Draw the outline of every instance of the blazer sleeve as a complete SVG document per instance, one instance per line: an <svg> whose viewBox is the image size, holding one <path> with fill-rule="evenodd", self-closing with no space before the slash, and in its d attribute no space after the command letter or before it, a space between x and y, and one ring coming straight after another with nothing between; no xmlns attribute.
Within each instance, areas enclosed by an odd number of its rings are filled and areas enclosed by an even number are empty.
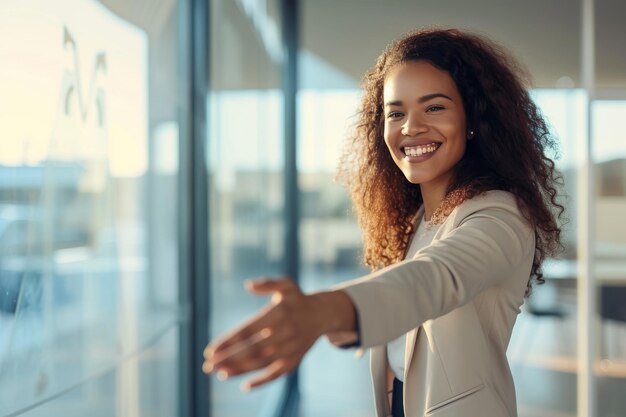
<svg viewBox="0 0 626 417"><path fill-rule="evenodd" d="M488 287L495 286L517 274L510 273L518 268L530 269L530 261L534 253L534 232L515 205L494 205L472 211L460 220L458 225L438 240L418 252L414 258L397 263L361 278L343 284L335 288L345 291L353 301L358 317L358 339L362 348L384 344L429 320L437 318L470 301Z"/></svg>

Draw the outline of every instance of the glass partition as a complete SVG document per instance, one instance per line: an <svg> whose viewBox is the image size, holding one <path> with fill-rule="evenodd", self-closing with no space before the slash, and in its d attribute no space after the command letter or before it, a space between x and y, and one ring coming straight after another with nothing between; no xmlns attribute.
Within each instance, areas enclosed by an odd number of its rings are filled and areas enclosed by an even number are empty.
<svg viewBox="0 0 626 417"><path fill-rule="evenodd" d="M280 34L281 23L277 1L250 2L246 1L217 0L210 3L210 66L208 100L209 115L208 146L209 186L209 219L211 291L210 336L216 338L243 321L269 300L248 294L244 288L244 281L262 276L280 276L285 272L284 153L281 77L282 51ZM272 413L284 385L279 381L243 394L239 387L248 376L211 384L210 407L214 416L255 416Z"/></svg>
<svg viewBox="0 0 626 417"><path fill-rule="evenodd" d="M142 10L119 2L27 0L0 4L0 48L4 62L0 68L0 231L0 416L13 415L41 416L132 415L171 416L177 414L178 385L176 369L179 355L177 334L180 316L178 289L177 231L178 123L177 25L176 1L146 2Z"/></svg>
<svg viewBox="0 0 626 417"><path fill-rule="evenodd" d="M348 191L342 184L333 181L342 146L351 129L357 109L360 92L354 89L331 89L317 90L310 88L301 88L298 98L298 162L301 216L300 223L301 257L301 284L305 291L324 289L341 282L368 273L361 260L362 248L361 232L352 212ZM337 350L322 338L309 352L302 363L300 376L301 406L304 416L333 415L368 415L372 413L373 401L370 392L367 360L354 361L354 352ZM303 71L312 71L307 65L316 66L315 58L300 54ZM324 73L313 69L318 76L314 81L318 83L327 81ZM342 414L346 410L353 414Z"/></svg>
<svg viewBox="0 0 626 417"><path fill-rule="evenodd" d="M623 100L596 100L592 104L593 132L593 155L596 190L594 198L594 215L593 222L595 231L593 260L594 270L594 280L597 297L597 312L593 315L596 325L596 354L595 367L598 415L602 417L608 417L622 415L626 409L626 400L622 394L626 389L626 223L623 219L626 209L626 128L622 122L626 116L626 94Z"/></svg>
<svg viewBox="0 0 626 417"><path fill-rule="evenodd" d="M552 155L558 171L563 178L563 185L559 190L559 201L565 208L564 216L561 220L563 250L556 259L547 259L543 268L546 284L535 286L532 295L527 299L515 326L508 353L517 389L519 411L521 416L576 415L577 350L577 226L578 178L580 168L584 161L584 146L586 135L586 95L583 89L537 89L532 91L532 95L551 128L552 133L559 145L558 152Z"/></svg>

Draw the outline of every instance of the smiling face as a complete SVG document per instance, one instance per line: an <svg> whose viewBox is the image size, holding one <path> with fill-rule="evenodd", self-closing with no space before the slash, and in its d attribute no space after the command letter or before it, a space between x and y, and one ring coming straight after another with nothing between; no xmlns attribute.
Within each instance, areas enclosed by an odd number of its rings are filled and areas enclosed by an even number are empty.
<svg viewBox="0 0 626 417"><path fill-rule="evenodd" d="M407 61L399 64L391 68L385 79L383 95L384 111L384 139L395 163L411 183L420 184L423 195L426 188L439 190L439 194L446 190L452 178L455 165L460 161L465 151L467 137L466 118L461 95L455 83L448 72L437 68L427 61Z"/></svg>

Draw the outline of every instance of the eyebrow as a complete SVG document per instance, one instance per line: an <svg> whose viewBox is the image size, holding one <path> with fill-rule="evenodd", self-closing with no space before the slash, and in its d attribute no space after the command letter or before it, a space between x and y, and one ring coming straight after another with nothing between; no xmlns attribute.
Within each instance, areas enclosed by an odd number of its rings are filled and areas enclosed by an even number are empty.
<svg viewBox="0 0 626 417"><path fill-rule="evenodd" d="M435 98L439 98L439 97L447 99L453 102L452 98L445 94L441 93L432 93L434 94L430 94L420 97L417 101L419 102L417 103L422 103L426 102ZM385 103L385 107L390 106L397 106L402 105L402 101L400 100L395 100L397 101L392 101Z"/></svg>

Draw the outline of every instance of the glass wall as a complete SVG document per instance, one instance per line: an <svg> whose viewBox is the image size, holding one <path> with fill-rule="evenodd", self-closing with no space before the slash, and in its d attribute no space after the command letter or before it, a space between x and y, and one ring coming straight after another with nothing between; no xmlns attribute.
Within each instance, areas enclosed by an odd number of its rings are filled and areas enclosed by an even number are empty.
<svg viewBox="0 0 626 417"><path fill-rule="evenodd" d="M0 4L0 49L3 63L0 67L0 149L0 416L140 416L174 416L178 411L179 320L177 212L178 148L178 25L176 1L144 2L140 8L118 1L97 2L90 0L58 1L30 0Z"/></svg>
<svg viewBox="0 0 626 417"><path fill-rule="evenodd" d="M298 162L301 216L300 223L301 258L301 286L306 291L324 289L345 280L368 273L360 259L362 248L361 232L353 216L348 191L342 184L332 181L345 138L350 134L350 125L356 110L360 93L352 89L327 89L301 88L298 97ZM352 358L355 352L338 350L323 339L318 342L307 355L302 363L300 377L302 416L335 415L371 415L373 404L369 389L367 360L356 361ZM302 83L310 81L308 71L312 71L317 82L324 82L326 74L314 67L320 63L305 50L299 56L303 72Z"/></svg>
<svg viewBox="0 0 626 417"><path fill-rule="evenodd" d="M595 31L594 35L595 55L595 81L590 105L591 129L591 155L593 163L594 190L591 222L593 231L592 249L593 280L597 307L591 315L595 331L595 357L593 363L596 387L596 403L599 416L606 417L620 416L626 414L626 400L623 394L626 390L626 222L620 219L626 211L626 132L623 121L626 115L626 63L623 59L624 54L613 52L624 49L620 41L626 36L626 30L623 25L624 5L610 0L595 0Z"/></svg>
<svg viewBox="0 0 626 417"><path fill-rule="evenodd" d="M559 140L559 153L552 155L563 180L559 201L567 209L561 221L563 250L556 259L548 259L542 267L547 283L535 287L532 294L527 300L519 317L507 352L512 368L516 384L520 416L576 415L577 401L577 306L578 222L577 213L578 183L585 156L584 145L586 138L586 94L582 88L543 88L532 91L533 98L550 124L552 134Z"/></svg>
<svg viewBox="0 0 626 417"><path fill-rule="evenodd" d="M596 350L595 370L596 374L598 415L607 417L623 415L626 409L626 402L623 397L626 387L626 223L621 219L626 211L626 129L621 121L626 117L626 94L621 100L616 98L612 100L595 100L592 105L593 129L592 133L595 182L594 213L593 225L595 230L593 259L595 283L598 303L596 321Z"/></svg>
<svg viewBox="0 0 626 417"><path fill-rule="evenodd" d="M210 319L211 339L221 335L243 321L267 302L267 298L250 295L244 290L244 281L262 276L278 276L284 274L285 258L284 143L282 135L283 118L281 80L282 51L281 38L281 21L278 1L215 0L210 3L210 63L208 100L209 122L208 140L210 269L211 279ZM213 416L257 416L273 411L285 381L278 381L244 395L239 389L246 376L211 385L210 405Z"/></svg>

